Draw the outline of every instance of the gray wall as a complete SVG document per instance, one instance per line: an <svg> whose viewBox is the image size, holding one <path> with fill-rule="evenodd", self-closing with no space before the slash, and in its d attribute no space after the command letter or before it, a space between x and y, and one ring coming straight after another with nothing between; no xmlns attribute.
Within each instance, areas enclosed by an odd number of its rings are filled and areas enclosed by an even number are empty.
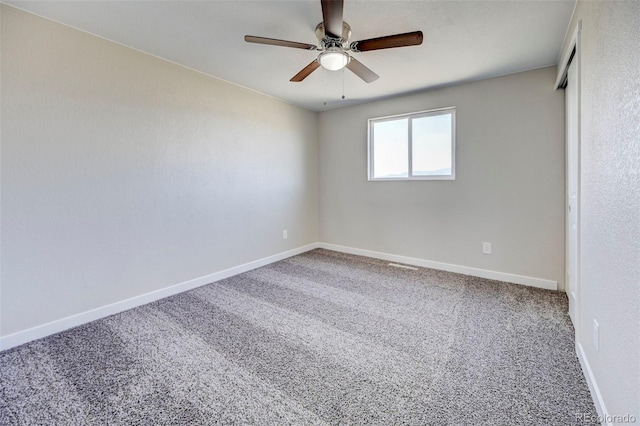
<svg viewBox="0 0 640 426"><path fill-rule="evenodd" d="M564 281L564 93L553 89L556 67L545 68L322 113L319 120L320 142L320 238L323 242L459 265L558 281L562 289ZM457 107L457 160L455 181L419 181L367 182L367 119L377 117L450 106ZM493 243L493 255L482 255L482 241Z"/></svg>
<svg viewBox="0 0 640 426"><path fill-rule="evenodd" d="M317 241L317 115L290 105L17 10L2 5L2 109L1 182L2 199L1 278L1 335L5 335ZM282 229L289 229L289 240L282 240Z"/></svg>
<svg viewBox="0 0 640 426"><path fill-rule="evenodd" d="M569 31L571 36L578 21L582 20L581 137L581 275L578 338L594 376L609 415L631 414L640 419L640 139L640 1L597 2L579 1ZM596 351L592 341L593 319L598 320L600 331L600 350Z"/></svg>

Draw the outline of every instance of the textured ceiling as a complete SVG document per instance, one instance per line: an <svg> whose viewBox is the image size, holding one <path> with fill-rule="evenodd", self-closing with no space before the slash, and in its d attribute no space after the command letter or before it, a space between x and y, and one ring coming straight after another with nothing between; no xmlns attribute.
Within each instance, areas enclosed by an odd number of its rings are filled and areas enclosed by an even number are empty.
<svg viewBox="0 0 640 426"><path fill-rule="evenodd" d="M424 32L424 43L420 46L359 53L353 55L381 77L368 85L347 70L332 72L319 69L301 83L290 83L289 79L318 55L312 51L246 43L242 38L246 34L316 44L314 28L322 19L320 0L275 1L5 1L5 3L189 67L312 110L319 111L460 82L481 79L555 64L576 0L536 1L362 1L345 0L344 19L353 27L350 41L418 30ZM342 101L343 85L346 99Z"/></svg>

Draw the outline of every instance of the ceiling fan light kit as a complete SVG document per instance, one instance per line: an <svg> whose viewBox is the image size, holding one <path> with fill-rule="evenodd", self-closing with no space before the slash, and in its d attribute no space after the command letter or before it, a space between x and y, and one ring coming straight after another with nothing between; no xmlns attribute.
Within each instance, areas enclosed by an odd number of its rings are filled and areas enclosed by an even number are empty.
<svg viewBox="0 0 640 426"><path fill-rule="evenodd" d="M338 48L330 48L325 51L320 53L318 60L321 66L326 69L330 71L336 71L341 69L345 67L349 63L350 57L347 53L342 51Z"/></svg>
<svg viewBox="0 0 640 426"><path fill-rule="evenodd" d="M423 43L423 35L421 31L399 34L352 42L348 42L351 35L351 28L343 19L343 0L321 0L323 21L317 25L315 30L320 46L283 40L254 36L245 35L245 42L265 44L302 49L321 52L318 57L289 80L293 82L301 82L316 69L321 66L330 71L335 71L347 68L368 84L376 80L380 77L347 52L353 52L358 53L367 51L419 45Z"/></svg>

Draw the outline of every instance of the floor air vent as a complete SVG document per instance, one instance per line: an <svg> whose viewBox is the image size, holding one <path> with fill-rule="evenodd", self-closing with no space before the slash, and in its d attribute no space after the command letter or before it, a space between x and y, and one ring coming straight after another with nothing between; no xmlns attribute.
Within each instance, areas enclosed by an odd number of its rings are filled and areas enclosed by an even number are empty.
<svg viewBox="0 0 640 426"><path fill-rule="evenodd" d="M399 264L394 263L390 263L387 265L399 268L407 269L412 270L418 270L418 268L410 266Z"/></svg>

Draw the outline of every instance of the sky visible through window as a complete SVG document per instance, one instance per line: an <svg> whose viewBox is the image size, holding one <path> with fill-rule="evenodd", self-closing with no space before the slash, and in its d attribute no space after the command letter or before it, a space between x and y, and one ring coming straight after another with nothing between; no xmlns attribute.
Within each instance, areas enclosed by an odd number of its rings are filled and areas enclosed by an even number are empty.
<svg viewBox="0 0 640 426"><path fill-rule="evenodd" d="M390 177L408 177L408 118L396 120L379 122L374 124L374 172L376 178Z"/></svg>
<svg viewBox="0 0 640 426"><path fill-rule="evenodd" d="M451 114L444 114L432 116L417 118L412 120L412 163L413 175L423 176L426 175L451 175Z"/></svg>
<svg viewBox="0 0 640 426"><path fill-rule="evenodd" d="M412 176L452 175L452 155L451 114L441 114L412 119ZM374 123L374 156L373 160L374 178L407 178L409 173L408 140L408 117L396 120L383 121Z"/></svg>

